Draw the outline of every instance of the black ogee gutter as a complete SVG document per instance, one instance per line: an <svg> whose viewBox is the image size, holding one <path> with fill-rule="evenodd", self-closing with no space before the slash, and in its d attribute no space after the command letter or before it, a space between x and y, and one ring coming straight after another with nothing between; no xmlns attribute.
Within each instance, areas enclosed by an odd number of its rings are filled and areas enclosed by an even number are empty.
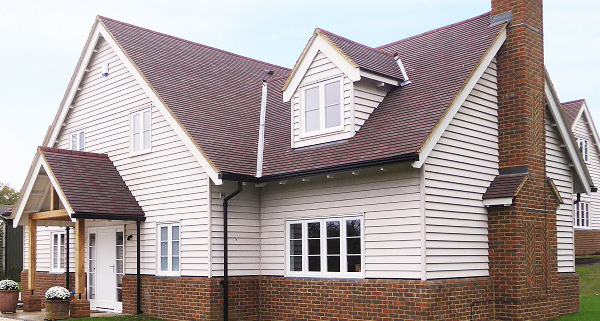
<svg viewBox="0 0 600 321"><path fill-rule="evenodd" d="M70 290L70 239L70 228L68 225L65 229L66 255L66 283L66 289Z"/></svg>
<svg viewBox="0 0 600 321"><path fill-rule="evenodd" d="M236 196L236 195L242 191L242 181L238 181L238 186L236 190L224 198L223 203L223 210L224 246L224 278L221 284L223 287L223 317L224 321L228 321L228 296L229 292L228 283L228 204L229 200Z"/></svg>

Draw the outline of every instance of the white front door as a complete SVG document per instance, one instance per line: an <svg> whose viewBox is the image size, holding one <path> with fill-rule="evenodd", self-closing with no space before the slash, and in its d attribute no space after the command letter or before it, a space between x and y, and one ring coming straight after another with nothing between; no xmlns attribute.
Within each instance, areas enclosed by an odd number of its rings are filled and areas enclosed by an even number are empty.
<svg viewBox="0 0 600 321"><path fill-rule="evenodd" d="M88 235L88 293L91 309L104 310L122 311L122 279L124 263L124 235L122 229L112 227L110 228L102 228L90 229Z"/></svg>

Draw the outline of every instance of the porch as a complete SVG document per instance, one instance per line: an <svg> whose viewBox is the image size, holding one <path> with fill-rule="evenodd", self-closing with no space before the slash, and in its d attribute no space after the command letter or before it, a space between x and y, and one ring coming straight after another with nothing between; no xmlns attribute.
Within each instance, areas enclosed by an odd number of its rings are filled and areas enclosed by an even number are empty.
<svg viewBox="0 0 600 321"><path fill-rule="evenodd" d="M121 311L122 291L122 277L124 273L125 239L133 239L134 235L126 235L123 225L127 222L135 222L136 230L135 237L137 257L137 275L140 276L140 227L145 218L142 210L107 155L40 147L28 176L23 194L16 205L13 225L26 225L27 270L23 278L22 298L24 313L42 311L45 290L51 286L64 286L74 294L71 303L71 317L90 317L90 308L117 311ZM39 269L39 245L50 251L51 262L42 273ZM38 239L40 225L47 233L47 227L56 227L50 235L50 244ZM71 266L71 235L74 240L74 262ZM56 277L62 274L65 281L57 281ZM141 302L138 302L137 312L141 314ZM50 281L43 278L47 275L51 276Z"/></svg>

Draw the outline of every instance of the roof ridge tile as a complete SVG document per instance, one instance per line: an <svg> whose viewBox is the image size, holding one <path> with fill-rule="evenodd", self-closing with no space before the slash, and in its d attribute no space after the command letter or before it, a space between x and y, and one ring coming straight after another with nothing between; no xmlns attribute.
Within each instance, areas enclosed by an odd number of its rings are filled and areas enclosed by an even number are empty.
<svg viewBox="0 0 600 321"><path fill-rule="evenodd" d="M386 48L399 43L417 38L431 34L440 31L448 29L455 26L459 25L476 20L487 15L491 15L491 11L457 22L434 29L415 35L402 39L386 44L376 47L377 49L382 50L382 48Z"/></svg>
<svg viewBox="0 0 600 321"><path fill-rule="evenodd" d="M331 35L352 43L374 51L382 54L389 57L393 58L395 56L392 54L384 51L378 48L372 47L352 40L334 33L327 30L320 28L318 28L314 31L318 33L322 32L326 34L327 35Z"/></svg>
<svg viewBox="0 0 600 321"><path fill-rule="evenodd" d="M244 56L228 51L199 43L181 38L163 33L142 27L127 23L100 15L96 17L101 20L107 20L116 23L148 32L164 37L198 46L215 51L230 55L239 58L246 60L271 66L281 69L290 71L291 69L281 66L256 59Z"/></svg>
<svg viewBox="0 0 600 321"><path fill-rule="evenodd" d="M65 149L61 149L53 147L39 146L38 149L42 152L46 152L58 154L66 154L78 156L92 157L99 158L108 158L109 160L109 156L106 154L90 152L77 151Z"/></svg>

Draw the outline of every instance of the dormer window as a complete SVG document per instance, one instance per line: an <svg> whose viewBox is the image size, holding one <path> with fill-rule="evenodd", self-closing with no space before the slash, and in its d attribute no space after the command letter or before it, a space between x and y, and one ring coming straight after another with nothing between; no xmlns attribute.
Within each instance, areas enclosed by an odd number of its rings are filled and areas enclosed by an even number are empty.
<svg viewBox="0 0 600 321"><path fill-rule="evenodd" d="M578 138L577 141L580 150L583 156L585 162L587 163L589 158L588 147L589 143L588 140L580 138Z"/></svg>
<svg viewBox="0 0 600 321"><path fill-rule="evenodd" d="M311 135L334 131L338 130L342 128L342 119L341 102L342 98L341 85L341 77L335 79L305 86L302 90L302 105L303 109L302 114L303 125L302 126L304 134Z"/></svg>

